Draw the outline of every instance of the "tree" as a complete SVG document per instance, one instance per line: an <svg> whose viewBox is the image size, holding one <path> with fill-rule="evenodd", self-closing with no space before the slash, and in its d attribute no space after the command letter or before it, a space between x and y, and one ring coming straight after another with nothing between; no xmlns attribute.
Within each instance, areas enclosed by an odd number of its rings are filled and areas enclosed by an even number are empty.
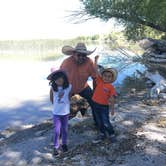
<svg viewBox="0 0 166 166"><path fill-rule="evenodd" d="M166 0L79 0L82 2L83 6L82 11L77 12L77 16L81 16L81 17L86 15L92 18L100 18L106 21L107 21L112 18L116 18L117 19L119 23L123 24L126 28L126 35L135 37L133 36L141 37L141 33L142 35L147 27L166 33Z"/></svg>

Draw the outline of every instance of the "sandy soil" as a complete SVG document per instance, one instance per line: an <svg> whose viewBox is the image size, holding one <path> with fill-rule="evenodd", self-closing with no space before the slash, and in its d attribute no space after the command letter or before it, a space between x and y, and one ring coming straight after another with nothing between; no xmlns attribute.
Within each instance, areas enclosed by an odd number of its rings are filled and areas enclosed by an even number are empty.
<svg viewBox="0 0 166 166"><path fill-rule="evenodd" d="M143 103L143 94L140 93L135 96L125 96L121 99L117 108L117 112L115 117L110 117L112 123L115 128L118 141L114 144L107 140L96 143L94 141L98 134L97 130L93 127L93 122L90 115L88 114L84 117L80 117L80 115L70 120L69 133L69 152L60 155L57 157L52 156L53 143L53 137L52 124L51 120L46 121L38 125L32 126L27 126L23 129L17 129L15 130L11 129L5 130L0 133L0 165L7 166L46 166L61 165L65 166L74 165L78 166L79 165L88 166L92 165L101 166L107 166L111 165L116 166L136 166L140 165L147 166L166 166L166 104L164 103L154 106L150 106Z"/></svg>

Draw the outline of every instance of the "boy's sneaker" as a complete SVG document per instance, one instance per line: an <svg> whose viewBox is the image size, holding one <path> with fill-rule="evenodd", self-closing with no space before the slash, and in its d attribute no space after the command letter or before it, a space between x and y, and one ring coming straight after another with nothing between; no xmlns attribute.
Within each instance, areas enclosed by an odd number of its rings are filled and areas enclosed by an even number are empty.
<svg viewBox="0 0 166 166"><path fill-rule="evenodd" d="M112 143L118 142L117 141L116 136L115 135L111 135L109 138L111 142Z"/></svg>
<svg viewBox="0 0 166 166"><path fill-rule="evenodd" d="M67 152L68 150L68 148L66 144L62 145L62 150L63 152Z"/></svg>
<svg viewBox="0 0 166 166"><path fill-rule="evenodd" d="M95 143L98 143L106 139L106 136L103 134L101 134L97 136L98 137L91 142Z"/></svg>
<svg viewBox="0 0 166 166"><path fill-rule="evenodd" d="M60 154L58 150L59 149L54 148L53 155L56 156Z"/></svg>

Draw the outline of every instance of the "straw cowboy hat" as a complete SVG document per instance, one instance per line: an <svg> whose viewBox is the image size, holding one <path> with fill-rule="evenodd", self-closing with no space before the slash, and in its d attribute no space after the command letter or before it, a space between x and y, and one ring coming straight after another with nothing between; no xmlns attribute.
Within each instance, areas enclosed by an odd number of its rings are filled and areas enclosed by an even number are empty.
<svg viewBox="0 0 166 166"><path fill-rule="evenodd" d="M111 72L113 76L111 83L112 83L116 80L118 75L118 71L114 68L105 68L107 69L103 69L101 73L101 75L105 72Z"/></svg>
<svg viewBox="0 0 166 166"><path fill-rule="evenodd" d="M62 53L64 53L66 55L72 55L74 53L79 53L83 54L88 55L92 54L96 49L96 48L92 51L87 50L86 45L83 43L77 43L76 47L74 48L70 46L67 45L62 48Z"/></svg>

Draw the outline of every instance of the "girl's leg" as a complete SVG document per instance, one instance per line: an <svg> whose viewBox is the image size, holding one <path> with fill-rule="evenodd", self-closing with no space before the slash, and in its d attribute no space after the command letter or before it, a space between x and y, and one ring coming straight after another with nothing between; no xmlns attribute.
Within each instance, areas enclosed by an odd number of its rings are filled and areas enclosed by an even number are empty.
<svg viewBox="0 0 166 166"><path fill-rule="evenodd" d="M56 115L53 116L54 128L54 146L57 150L59 147L59 140L61 125L60 116Z"/></svg>
<svg viewBox="0 0 166 166"><path fill-rule="evenodd" d="M61 121L62 125L61 127L62 141L62 145L67 145L68 129L68 119L69 115L65 115L61 117Z"/></svg>

